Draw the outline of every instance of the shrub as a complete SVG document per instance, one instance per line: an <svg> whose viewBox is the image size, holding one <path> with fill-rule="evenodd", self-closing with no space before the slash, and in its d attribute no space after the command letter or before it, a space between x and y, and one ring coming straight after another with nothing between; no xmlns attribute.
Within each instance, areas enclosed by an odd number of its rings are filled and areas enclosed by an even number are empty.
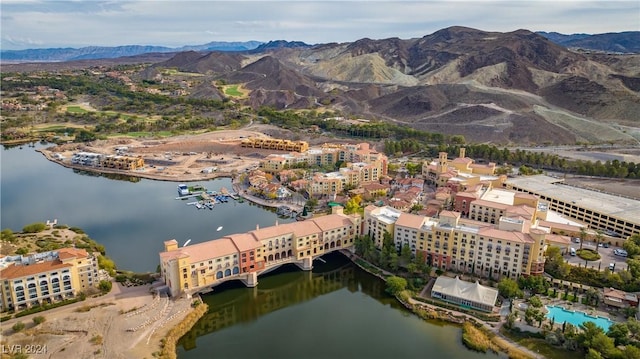
<svg viewBox="0 0 640 359"><path fill-rule="evenodd" d="M29 250L27 248L23 247L16 249L16 254L21 255L25 255L29 253Z"/></svg>
<svg viewBox="0 0 640 359"><path fill-rule="evenodd" d="M577 255L581 258L588 261L595 261L600 259L600 255L593 250L589 249L581 249L576 252Z"/></svg>
<svg viewBox="0 0 640 359"><path fill-rule="evenodd" d="M112 288L112 283L109 281L105 280L101 280L99 283L98 288L104 293L109 293Z"/></svg>
<svg viewBox="0 0 640 359"><path fill-rule="evenodd" d="M26 233L38 233L44 231L47 227L45 223L41 222L37 222L24 226L23 228L23 232Z"/></svg>
<svg viewBox="0 0 640 359"><path fill-rule="evenodd" d="M115 272L116 266L114 262L109 258L105 256L99 254L98 258L98 262L99 268L106 270L112 276Z"/></svg>
<svg viewBox="0 0 640 359"><path fill-rule="evenodd" d="M25 327L25 324L21 322L16 322L12 327L12 328L14 332L18 332L22 331Z"/></svg>
<svg viewBox="0 0 640 359"><path fill-rule="evenodd" d="M103 342L103 337L100 335L94 335L90 340L91 343L95 345L101 345Z"/></svg>
<svg viewBox="0 0 640 359"><path fill-rule="evenodd" d="M0 233L0 238L2 241L13 242L15 241L15 236L12 230L7 228L8 229L3 229Z"/></svg>
<svg viewBox="0 0 640 359"><path fill-rule="evenodd" d="M81 229L77 227L70 227L69 230L73 231L75 233L80 234L84 234L85 232Z"/></svg>
<svg viewBox="0 0 640 359"><path fill-rule="evenodd" d="M35 325L38 325L44 323L46 320L47 319L43 316L36 316L32 319Z"/></svg>

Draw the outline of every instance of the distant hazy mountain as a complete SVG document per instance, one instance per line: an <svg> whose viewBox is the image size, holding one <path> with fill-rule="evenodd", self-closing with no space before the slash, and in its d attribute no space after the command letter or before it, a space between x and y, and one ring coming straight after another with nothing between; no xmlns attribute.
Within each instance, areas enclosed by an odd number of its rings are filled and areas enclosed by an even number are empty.
<svg viewBox="0 0 640 359"><path fill-rule="evenodd" d="M640 31L629 31L625 32L596 34L594 35L584 34L574 34L568 35L555 32L537 32L537 33L558 44L570 48L578 48L588 50L592 50L608 52L633 53L640 53Z"/></svg>
<svg viewBox="0 0 640 359"><path fill-rule="evenodd" d="M212 42L201 45L189 45L177 48L173 48L160 46L148 46L134 45L111 47L101 47L95 46L79 48L58 48L15 50L4 50L0 51L0 60L4 61L21 62L55 62L94 59L106 59L138 55L148 53L159 53L189 51L245 51L254 49L264 43L257 41L247 41L245 42Z"/></svg>

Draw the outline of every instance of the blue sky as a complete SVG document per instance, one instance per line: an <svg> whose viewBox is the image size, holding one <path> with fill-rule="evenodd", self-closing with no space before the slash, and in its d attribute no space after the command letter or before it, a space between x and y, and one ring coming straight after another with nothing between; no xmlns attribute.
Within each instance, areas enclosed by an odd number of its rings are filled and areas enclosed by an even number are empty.
<svg viewBox="0 0 640 359"><path fill-rule="evenodd" d="M640 0L620 1L522 1L518 0L502 1L370 1L102 1L67 1L1 0L1 45L2 50L34 48L135 45L157 45L174 47L218 41L278 40L303 41L310 44L334 42L349 42L365 37L376 39L395 37L405 39L425 36L445 27L456 25L503 32L524 29L535 31L554 31L562 33L598 33L640 30Z"/></svg>

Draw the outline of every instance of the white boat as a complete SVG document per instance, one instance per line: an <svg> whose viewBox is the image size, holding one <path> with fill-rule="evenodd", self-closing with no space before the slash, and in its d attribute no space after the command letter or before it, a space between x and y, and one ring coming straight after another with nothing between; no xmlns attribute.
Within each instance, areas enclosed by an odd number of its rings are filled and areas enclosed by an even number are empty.
<svg viewBox="0 0 640 359"><path fill-rule="evenodd" d="M180 196L185 196L189 194L191 192L186 184L179 184L177 187L179 197Z"/></svg>
<svg viewBox="0 0 640 359"><path fill-rule="evenodd" d="M219 226L216 231L218 231L222 230L223 226Z"/></svg>
<svg viewBox="0 0 640 359"><path fill-rule="evenodd" d="M196 203L195 206L199 209L205 208L203 207L205 206L200 203Z"/></svg>

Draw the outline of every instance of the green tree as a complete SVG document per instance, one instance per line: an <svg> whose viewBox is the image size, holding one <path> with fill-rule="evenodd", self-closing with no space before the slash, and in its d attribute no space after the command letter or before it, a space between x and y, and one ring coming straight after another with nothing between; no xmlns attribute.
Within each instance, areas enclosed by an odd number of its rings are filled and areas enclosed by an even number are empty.
<svg viewBox="0 0 640 359"><path fill-rule="evenodd" d="M624 351L622 351L622 358L625 359L635 359L640 358L640 349L637 347L633 345L626 345Z"/></svg>
<svg viewBox="0 0 640 359"><path fill-rule="evenodd" d="M518 297L523 298L523 291L519 288L518 283L514 280L509 278L503 277L498 284L498 288L500 295L506 298L513 298Z"/></svg>
<svg viewBox="0 0 640 359"><path fill-rule="evenodd" d="M582 226L584 227L580 227L579 237L580 239L580 245L579 247L580 251L583 247L583 244L585 241L587 237L586 227Z"/></svg>
<svg viewBox="0 0 640 359"><path fill-rule="evenodd" d="M621 345L628 343L629 337L629 329L626 323L615 323L610 326L606 336L613 338L616 346Z"/></svg>
<svg viewBox="0 0 640 359"><path fill-rule="evenodd" d="M595 239L596 245L595 250L597 254L598 252L598 244L602 242L604 238L604 236L601 230L597 230L596 233Z"/></svg>
<svg viewBox="0 0 640 359"><path fill-rule="evenodd" d="M107 293L111 291L112 287L112 283L109 281L105 280L101 280L98 285L98 287L103 293Z"/></svg>
<svg viewBox="0 0 640 359"><path fill-rule="evenodd" d="M407 286L407 281L403 278L395 276L391 276L386 279L386 290L389 294L396 295L405 290Z"/></svg>
<svg viewBox="0 0 640 359"><path fill-rule="evenodd" d="M345 205L344 213L346 214L350 214L359 213L362 211L360 204L362 201L361 197L359 195L355 195L348 200Z"/></svg>
<svg viewBox="0 0 640 359"><path fill-rule="evenodd" d="M535 296L528 298L528 303L535 308L541 308L543 305L542 301L536 296Z"/></svg>
<svg viewBox="0 0 640 359"><path fill-rule="evenodd" d="M403 263L405 265L409 264L411 262L412 254L411 248L410 248L408 244L406 244L402 247L400 256Z"/></svg>
<svg viewBox="0 0 640 359"><path fill-rule="evenodd" d="M601 359L603 358L601 354L597 351L592 348L589 348L586 355L585 354L585 359Z"/></svg>

